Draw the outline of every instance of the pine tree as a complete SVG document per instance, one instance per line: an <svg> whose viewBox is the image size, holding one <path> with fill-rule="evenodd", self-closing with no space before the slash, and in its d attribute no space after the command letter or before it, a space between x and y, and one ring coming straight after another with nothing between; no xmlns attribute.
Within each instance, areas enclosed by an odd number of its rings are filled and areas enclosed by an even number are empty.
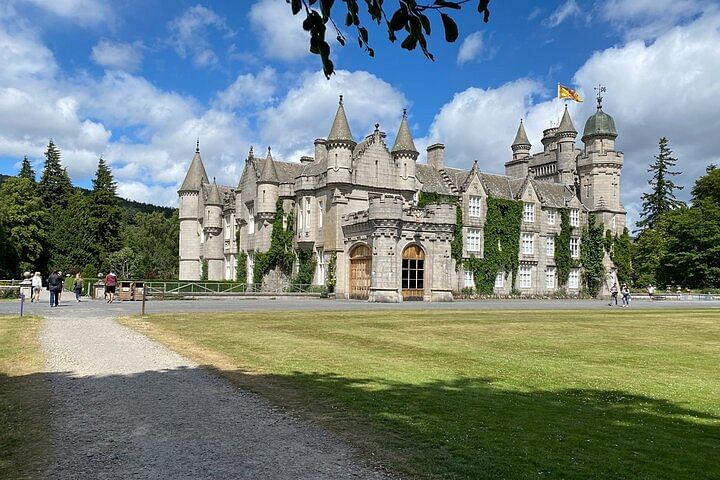
<svg viewBox="0 0 720 480"><path fill-rule="evenodd" d="M668 138L662 137L659 142L659 155L655 156L656 161L650 165L648 172L652 172L652 177L649 182L651 188L651 192L642 194L643 206L641 216L641 220L636 224L640 229L649 228L654 228L661 214L684 205L682 201L677 200L673 191L682 189L684 187L675 185L671 178L681 173L671 169L676 165L677 159L672 157L672 152L668 147Z"/></svg>
<svg viewBox="0 0 720 480"><path fill-rule="evenodd" d="M66 170L62 166L60 162L60 153L51 138L45 153L46 160L39 184L39 194L46 208L61 209L66 207L73 190L71 182Z"/></svg>
<svg viewBox="0 0 720 480"><path fill-rule="evenodd" d="M36 181L36 175L26 155L23 160L21 169L18 175L19 177L31 180L34 185Z"/></svg>
<svg viewBox="0 0 720 480"><path fill-rule="evenodd" d="M119 203L116 193L116 186L110 169L102 157L99 160L95 177L92 182L93 186L89 204L89 225L92 242L90 249L94 252L99 265L103 265L108 255L120 248L120 213Z"/></svg>

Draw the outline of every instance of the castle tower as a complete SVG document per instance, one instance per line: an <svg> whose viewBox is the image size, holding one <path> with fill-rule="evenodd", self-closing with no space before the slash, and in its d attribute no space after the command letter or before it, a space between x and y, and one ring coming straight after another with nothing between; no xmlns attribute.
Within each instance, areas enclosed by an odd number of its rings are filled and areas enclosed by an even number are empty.
<svg viewBox="0 0 720 480"><path fill-rule="evenodd" d="M555 134L557 166L560 182L565 185L571 186L574 185L576 172L576 161L578 153L575 148L575 141L577 134L569 113L567 105L565 105L563 116Z"/></svg>
<svg viewBox="0 0 720 480"><path fill-rule="evenodd" d="M416 163L419 153L414 144L408 123L406 110L404 109L400 126L391 153L396 164L399 169L399 180L398 184L401 189L411 190L415 191L416 175Z"/></svg>
<svg viewBox="0 0 720 480"><path fill-rule="evenodd" d="M617 134L614 119L602 110L602 93L606 90L601 85L598 89L597 104L597 110L586 122L582 139L585 146L577 161L579 179L580 183L580 198L583 204L593 213L597 214L604 224L604 228L615 234L621 234L625 226L625 210L620 201L620 177L624 159L623 153L615 150L615 141Z"/></svg>
<svg viewBox="0 0 720 480"><path fill-rule="evenodd" d="M207 280L223 280L224 276L224 262L223 225L222 221L223 215L223 204L216 181L214 180L210 188L207 199L205 203L204 222L203 228L205 234L204 255L204 259L207 263Z"/></svg>
<svg viewBox="0 0 720 480"><path fill-rule="evenodd" d="M356 145L351 133L343 105L342 94L339 99L339 106L329 134L326 140L327 156L327 183L351 183L352 153Z"/></svg>
<svg viewBox="0 0 720 480"><path fill-rule="evenodd" d="M199 140L196 144L196 149L185 178L178 192L179 198L179 280L199 280L201 276L201 265L200 261L202 225L201 193L203 184L207 184L208 180L204 165L200 155Z"/></svg>
<svg viewBox="0 0 720 480"><path fill-rule="evenodd" d="M526 133L522 118L516 135L511 147L513 153L512 160L505 163L505 174L513 178L524 178L527 176L531 145Z"/></svg>
<svg viewBox="0 0 720 480"><path fill-rule="evenodd" d="M271 150L268 146L268 152L265 160L264 165L257 182L256 211L257 215L271 221L275 213L275 207L279 192L279 178L276 166L271 154Z"/></svg>

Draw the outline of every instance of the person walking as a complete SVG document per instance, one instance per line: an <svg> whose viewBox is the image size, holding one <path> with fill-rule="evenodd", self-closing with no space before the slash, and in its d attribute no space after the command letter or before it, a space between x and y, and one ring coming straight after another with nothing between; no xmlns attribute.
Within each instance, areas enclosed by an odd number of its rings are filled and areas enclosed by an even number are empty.
<svg viewBox="0 0 720 480"><path fill-rule="evenodd" d="M618 287L616 283L613 283L613 284L610 290L611 294L611 299L609 304L607 305L612 306L613 302L613 300L616 307L618 304Z"/></svg>
<svg viewBox="0 0 720 480"><path fill-rule="evenodd" d="M647 287L647 292L650 300L653 300L654 296L655 286L651 284L650 283Z"/></svg>
<svg viewBox="0 0 720 480"><path fill-rule="evenodd" d="M73 285L73 289L75 294L76 300L79 304L80 300L82 294L83 286L83 280L79 273L78 272L75 276Z"/></svg>
<svg viewBox="0 0 720 480"><path fill-rule="evenodd" d="M106 298L107 303L113 303L117 282L117 277L111 270L106 276L104 281Z"/></svg>
<svg viewBox="0 0 720 480"><path fill-rule="evenodd" d="M31 302L39 302L39 298L42 287L42 277L40 272L35 272L35 273L31 280L32 289Z"/></svg>
<svg viewBox="0 0 720 480"><path fill-rule="evenodd" d="M625 307L629 307L630 297L630 293L629 288L627 284L623 284L621 292L622 296L622 306Z"/></svg>
<svg viewBox="0 0 720 480"><path fill-rule="evenodd" d="M50 307L57 307L59 304L59 296L63 286L63 280L57 271L53 271L49 276L47 280L47 284L50 296Z"/></svg>

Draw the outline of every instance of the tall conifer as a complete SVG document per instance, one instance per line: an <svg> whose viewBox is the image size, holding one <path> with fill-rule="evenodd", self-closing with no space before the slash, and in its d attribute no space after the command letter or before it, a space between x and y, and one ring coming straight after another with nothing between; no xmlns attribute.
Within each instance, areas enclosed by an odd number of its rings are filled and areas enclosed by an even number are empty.
<svg viewBox="0 0 720 480"><path fill-rule="evenodd" d="M647 170L653 174L648 184L651 186L651 192L642 194L643 206L641 216L641 220L636 224L640 229L649 228L655 228L659 217L666 212L684 205L684 203L676 199L674 191L682 189L682 186L678 186L672 181L672 177L681 174L671 169L676 165L677 159L672 157L672 152L669 148L667 138L662 137L659 142L659 155L655 156L655 161Z"/></svg>
<svg viewBox="0 0 720 480"><path fill-rule="evenodd" d="M97 253L97 257L103 264L108 254L120 249L120 214L119 201L116 195L116 186L110 169L104 159L100 157L95 177L92 182L93 188L90 198L90 207L89 222L93 239L93 248Z"/></svg>
<svg viewBox="0 0 720 480"><path fill-rule="evenodd" d="M23 160L21 169L18 175L19 177L31 180L34 184L36 181L36 175L26 155Z"/></svg>
<svg viewBox="0 0 720 480"><path fill-rule="evenodd" d="M62 166L60 162L60 153L51 138L45 153L46 160L39 184L39 194L46 208L65 208L73 191L71 182L66 170Z"/></svg>

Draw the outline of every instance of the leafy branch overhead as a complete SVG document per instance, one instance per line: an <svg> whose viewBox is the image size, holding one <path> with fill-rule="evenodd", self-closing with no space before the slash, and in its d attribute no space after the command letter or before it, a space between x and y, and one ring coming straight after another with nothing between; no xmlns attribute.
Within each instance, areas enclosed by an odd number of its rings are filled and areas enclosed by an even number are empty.
<svg viewBox="0 0 720 480"><path fill-rule="evenodd" d="M389 2L382 0L342 0L346 8L339 7L333 12L337 2L333 0L285 0L290 5L294 16L304 12L306 17L303 23L303 29L310 33L310 52L320 56L325 76L329 78L334 72L334 65L330 58L331 49L326 39L328 24L333 28L338 43L343 46L348 42L343 31L339 28L332 15L339 10L344 14L344 26L356 28L358 46L364 49L370 57L374 57L375 51L370 47L368 30L363 24L360 4L364 4L364 8L372 21L379 25L385 23L389 40L393 43L398 40L398 35L405 35L400 46L407 50L413 50L419 45L424 55L431 60L435 60L428 48L427 38L431 33L431 21L426 12L435 12L439 14L444 31L445 40L450 43L455 42L459 35L458 26L448 11L461 9L463 5L476 0L435 0L430 3L419 3L415 0L397 0L397 9L389 15L385 8ZM484 22L488 23L490 12L488 8L490 0L477 0L477 10L483 17Z"/></svg>

